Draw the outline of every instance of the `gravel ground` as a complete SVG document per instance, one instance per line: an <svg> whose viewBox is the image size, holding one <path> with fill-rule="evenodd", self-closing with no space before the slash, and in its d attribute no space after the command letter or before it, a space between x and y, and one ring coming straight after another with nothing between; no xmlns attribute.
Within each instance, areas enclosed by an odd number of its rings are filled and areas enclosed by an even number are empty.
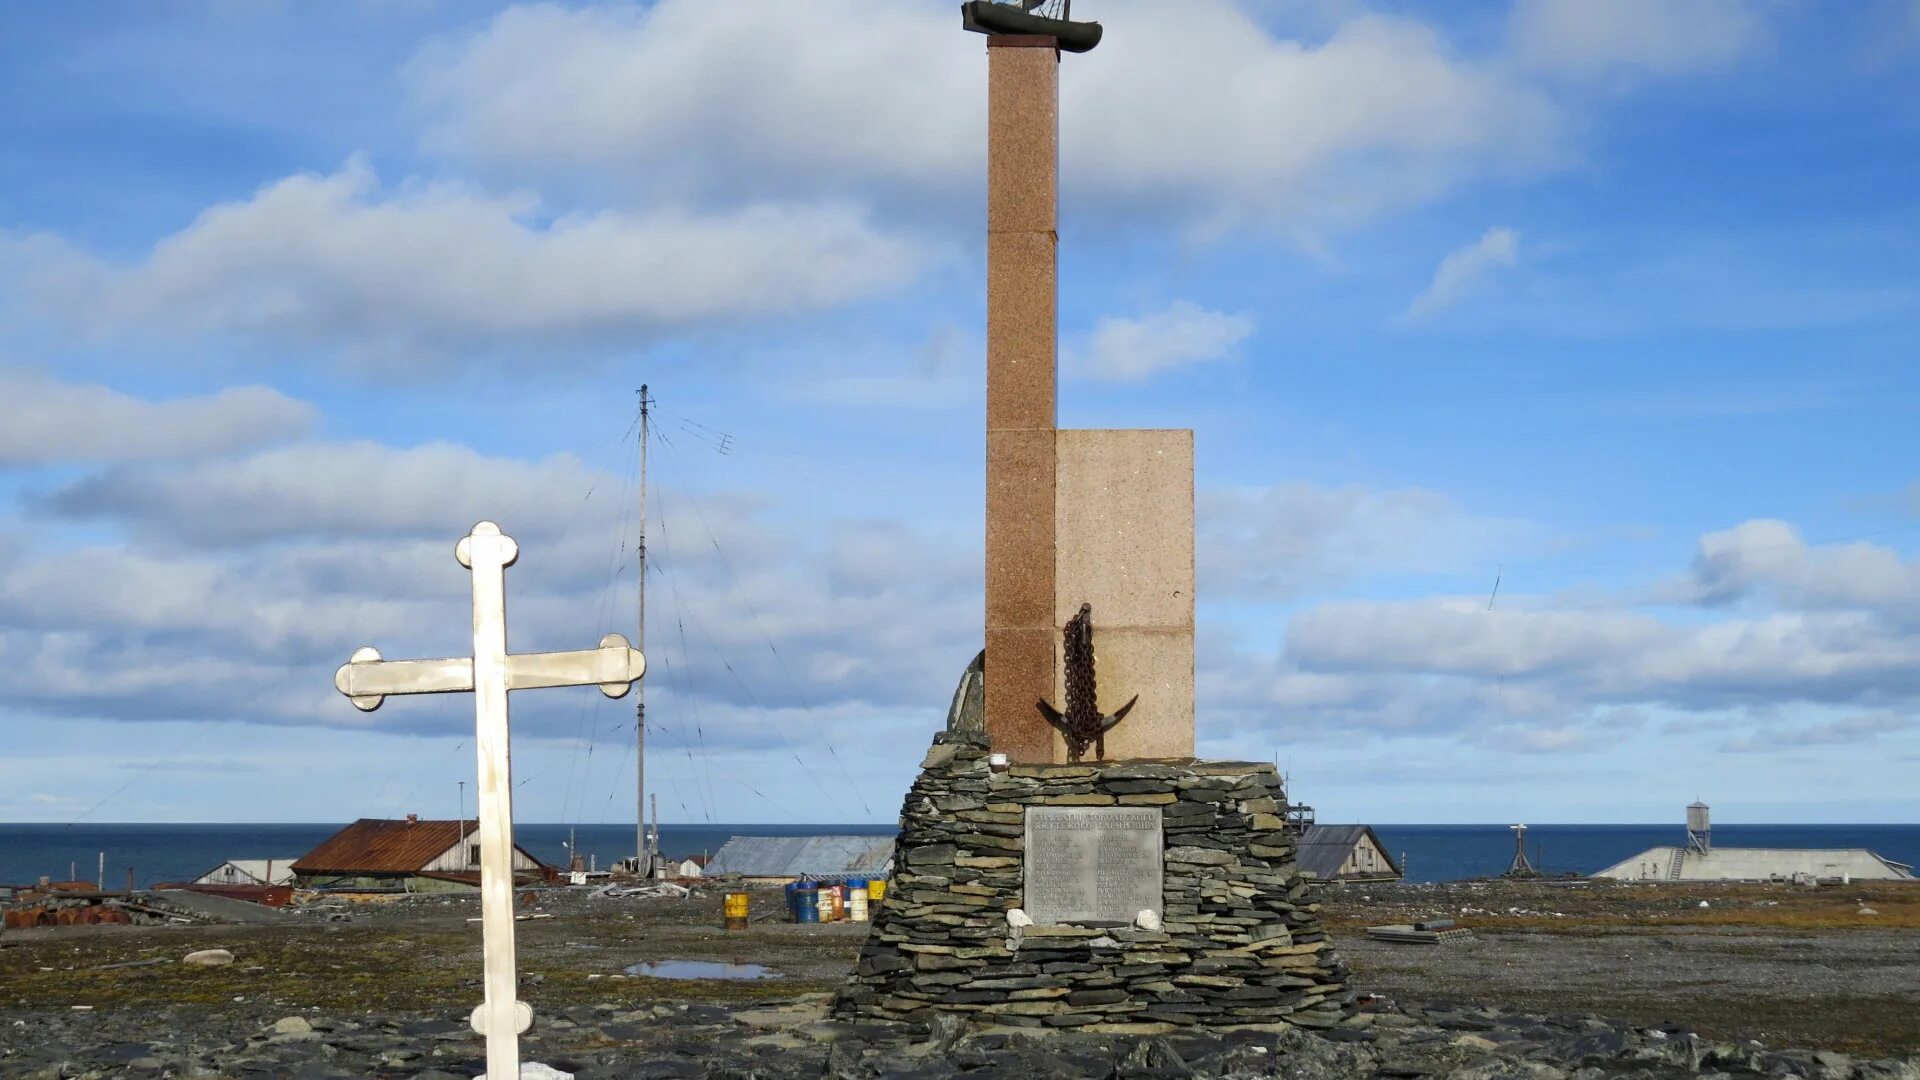
<svg viewBox="0 0 1920 1080"><path fill-rule="evenodd" d="M541 1059L592 1076L1124 1075L1450 1076L1468 1080L1713 1073L1920 1079L1920 1066L1866 1064L1867 1059L1920 1053L1920 926L1906 925L1919 891L1858 896L1778 889L1703 893L1534 885L1374 887L1329 891L1324 911L1362 991L1381 996L1354 1026L1319 1034L1062 1038L1037 1049L1001 1033L831 1023L821 1019L824 998L848 970L865 931L862 925L798 926L762 919L740 934L721 930L718 889L689 900L593 899L583 890L542 891L519 929L524 994L540 1019L532 1046ZM8 934L0 955L0 1077L183 1076L468 1077L480 1051L463 1020L478 998L479 938L474 900L446 898L297 914L269 926L57 929ZM625 976L628 964L666 959L748 961L774 966L783 977L767 982L682 982ZM1361 925L1461 911L1480 939L1458 946L1387 945L1364 940ZM233 966L191 969L177 962L188 950L228 947ZM756 917L778 910L777 893L757 890ZM1856 916L1864 902L1887 915Z"/></svg>

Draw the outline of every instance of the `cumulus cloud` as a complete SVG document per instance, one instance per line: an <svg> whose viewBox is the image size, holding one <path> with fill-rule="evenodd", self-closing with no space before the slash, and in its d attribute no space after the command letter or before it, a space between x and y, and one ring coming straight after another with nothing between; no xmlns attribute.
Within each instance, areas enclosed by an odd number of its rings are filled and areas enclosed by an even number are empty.
<svg viewBox="0 0 1920 1080"><path fill-rule="evenodd" d="M812 21L862 26L859 36L817 36L801 49L767 27L791 22L793 10L773 0L665 0L657 4L576 9L544 4L511 7L471 35L442 42L415 59L411 80L434 125L431 147L521 173L594 166L617 169L650 192L749 194L867 189L885 198L923 201L977 193L983 171L985 63L979 38L961 33L949 7L832 0L808 10ZM1098 51L1062 63L1062 162L1075 197L1214 228L1242 220L1290 227L1358 217L1434 196L1480 174L1539 168L1559 159L1562 122L1555 104L1497 64L1460 57L1424 23L1380 15L1358 15L1312 41L1279 34L1228 0L1195 0L1182 6L1179 35L1116 29L1153 27L1165 11L1146 0L1117 0L1108 13L1113 31Z"/></svg>
<svg viewBox="0 0 1920 1080"><path fill-rule="evenodd" d="M43 237L0 244L0 267L10 268L33 297L79 326L101 329L155 328L186 333L232 333L294 344L344 346L389 365L398 360L443 361L450 351L528 340L567 343L617 336L643 339L717 321L785 314L836 305L896 286L913 275L921 254L911 242L880 233L859 211L839 205L758 204L711 215L669 210L546 215L532 195L495 196L460 184L411 185L387 193L366 161L355 159L333 175L295 175L267 185L247 199L210 208L135 264L120 266Z"/></svg>
<svg viewBox="0 0 1920 1080"><path fill-rule="evenodd" d="M1908 714L1879 711L1852 715L1796 727L1769 726L1757 731L1728 739L1720 746L1723 751L1738 753L1758 753L1801 750L1821 747L1851 745L1877 740L1885 736L1911 731L1920 726L1920 719Z"/></svg>
<svg viewBox="0 0 1920 1080"><path fill-rule="evenodd" d="M35 501L40 512L71 519L113 522L196 545L245 545L273 539L325 540L346 537L421 537L459 534L476 520L495 516L550 523L568 520L596 479L574 457L562 455L541 461L488 457L461 445L441 442L403 449L364 441L299 443L243 456L177 467L125 465L82 479Z"/></svg>
<svg viewBox="0 0 1920 1080"><path fill-rule="evenodd" d="M1666 592L1683 601L1714 607L1765 598L1798 608L1874 610L1920 624L1920 563L1904 561L1891 549L1863 542L1809 545L1788 522L1762 518L1702 536L1690 573Z"/></svg>
<svg viewBox="0 0 1920 1080"><path fill-rule="evenodd" d="M610 630L631 632L633 584L631 494L614 478L563 456L540 461L490 458L451 444L395 449L368 443L304 443L223 460L116 468L52 494L40 507L126 538L79 548L44 548L19 539L0 563L0 650L16 675L0 693L0 705L30 715L138 720L232 720L252 723L460 731L462 710L410 704L369 716L345 706L331 688L331 672L358 644L375 643L389 656L460 655L470 646L467 575L453 562L453 543L479 516L496 518L521 542L522 556L508 578L513 648L521 651L585 647ZM785 507L739 493L680 491L651 515L653 701L663 726L707 708L705 737L713 750L764 745L773 722L792 730L864 721L870 729L924 714L929 727L958 670L978 647L978 547L942 533L887 522L845 521L796 530ZM544 738L565 737L604 699L558 694L517 707L518 730ZM794 734L818 752L819 734Z"/></svg>
<svg viewBox="0 0 1920 1080"><path fill-rule="evenodd" d="M1537 68L1579 76L1592 76L1623 70L1666 76L1729 67L1766 44L1770 35L1759 4L1749 0L1610 0L1600 4L1587 0L1519 0L1510 16L1512 47L1522 62Z"/></svg>
<svg viewBox="0 0 1920 1080"><path fill-rule="evenodd" d="M1495 227L1489 229L1476 241L1451 252L1440 261L1430 283L1410 304L1404 316L1415 320L1426 318L1454 305L1485 283L1489 277L1501 270L1513 268L1519 261L1519 234L1509 228Z"/></svg>
<svg viewBox="0 0 1920 1080"><path fill-rule="evenodd" d="M147 460L208 455L297 437L315 423L314 408L259 385L230 388L213 394L158 401L143 400L100 385L65 382L33 371L0 368L0 400L5 402L5 423L0 425L0 468L37 465Z"/></svg>
<svg viewBox="0 0 1920 1080"><path fill-rule="evenodd" d="M1083 343L1068 352L1068 369L1087 378L1126 382L1144 381L1154 375L1232 357L1234 350L1254 332L1255 322L1251 317L1222 313L1180 299L1161 310L1130 317L1101 316Z"/></svg>
<svg viewBox="0 0 1920 1080"><path fill-rule="evenodd" d="M1381 490L1352 485L1335 487L1304 482L1291 482L1261 487L1209 488L1196 492L1198 581L1202 599L1231 598L1281 601L1365 575L1456 571L1466 566L1484 566L1498 553L1537 547L1545 538L1540 528L1527 522L1472 513L1442 494L1418 489Z"/></svg>

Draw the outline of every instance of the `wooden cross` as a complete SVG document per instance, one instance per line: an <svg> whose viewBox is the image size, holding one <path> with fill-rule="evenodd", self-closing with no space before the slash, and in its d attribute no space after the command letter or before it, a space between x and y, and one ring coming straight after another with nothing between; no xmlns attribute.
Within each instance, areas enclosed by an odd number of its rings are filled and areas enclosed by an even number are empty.
<svg viewBox="0 0 1920 1080"><path fill-rule="evenodd" d="M516 993L513 856L508 691L543 687L597 685L609 698L623 697L644 672L645 659L621 634L607 634L595 650L513 655L506 651L504 570L517 560L518 545L492 522L481 521L456 545L455 556L472 574L473 651L470 657L387 661L372 647L360 647L335 674L335 686L363 711L377 709L387 695L470 691L475 694L485 1002L472 1013L471 1026L486 1037L488 1078L518 1080L520 1074L518 1035L529 1028L533 1014Z"/></svg>

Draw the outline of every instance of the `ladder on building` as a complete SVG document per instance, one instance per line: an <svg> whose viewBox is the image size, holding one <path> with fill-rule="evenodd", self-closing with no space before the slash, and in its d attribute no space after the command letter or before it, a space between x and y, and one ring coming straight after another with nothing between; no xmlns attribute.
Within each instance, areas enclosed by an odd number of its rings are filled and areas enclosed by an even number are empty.
<svg viewBox="0 0 1920 1080"><path fill-rule="evenodd" d="M1675 881L1680 879L1686 858L1687 852L1684 850L1676 849L1671 860L1667 876L1668 880Z"/></svg>

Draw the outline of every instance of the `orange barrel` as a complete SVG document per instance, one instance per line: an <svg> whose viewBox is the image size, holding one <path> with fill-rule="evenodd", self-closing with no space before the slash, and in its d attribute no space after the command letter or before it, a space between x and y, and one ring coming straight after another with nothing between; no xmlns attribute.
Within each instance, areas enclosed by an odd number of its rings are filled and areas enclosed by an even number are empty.
<svg viewBox="0 0 1920 1080"><path fill-rule="evenodd" d="M749 894L745 892L729 892L724 895L723 909L724 913L724 927L728 930L744 930L748 928Z"/></svg>
<svg viewBox="0 0 1920 1080"><path fill-rule="evenodd" d="M876 905L884 900L886 894L887 882L885 878L872 878L867 881L868 896L870 904Z"/></svg>
<svg viewBox="0 0 1920 1080"><path fill-rule="evenodd" d="M831 895L831 901L832 921L840 921L846 918L846 886L838 883L827 890ZM822 921L827 921L824 917Z"/></svg>
<svg viewBox="0 0 1920 1080"><path fill-rule="evenodd" d="M868 888L861 886L849 887L847 901L847 911L849 920L856 922L866 922L869 918Z"/></svg>

